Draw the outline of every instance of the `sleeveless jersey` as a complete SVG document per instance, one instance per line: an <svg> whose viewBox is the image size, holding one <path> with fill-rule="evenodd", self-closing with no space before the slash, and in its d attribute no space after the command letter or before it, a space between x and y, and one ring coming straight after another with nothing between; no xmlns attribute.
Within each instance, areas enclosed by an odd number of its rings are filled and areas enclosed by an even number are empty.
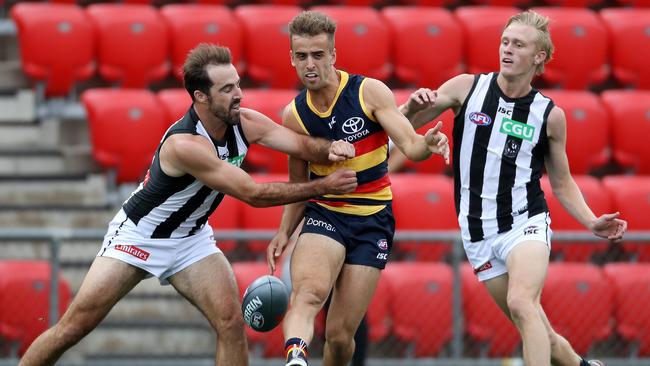
<svg viewBox="0 0 650 366"><path fill-rule="evenodd" d="M315 179L325 176L342 167L350 168L357 173L358 187L354 192L343 195L325 195L309 200L333 211L357 215L371 215L385 208L392 200L389 178L387 174L388 136L381 126L367 109L363 100L364 77L347 73L339 70L341 79L337 93L332 104L326 112L319 112L312 104L309 92L305 88L292 102L293 113L306 134L333 140L343 139L353 144L356 151L356 156L346 161L326 165L310 163L310 178Z"/></svg>
<svg viewBox="0 0 650 366"><path fill-rule="evenodd" d="M248 147L241 125L229 126L222 142L212 139L192 107L186 114L169 128L163 137L154 155L153 160L144 180L125 202L122 207L127 216L136 226L139 234L147 238L181 238L193 235L199 231L205 224L208 218L222 201L224 194L213 190L206 186L189 174L178 177L170 177L163 172L160 165L159 155L162 144L168 137L174 134L184 134L201 135L211 142L219 159L227 161L233 165L240 166L246 154Z"/></svg>
<svg viewBox="0 0 650 366"><path fill-rule="evenodd" d="M506 96L497 84L497 73L476 75L469 94L454 121L453 138L454 142L453 153L456 210L463 237L475 242L498 233L507 232L512 228L514 217L524 214L530 217L548 210L540 184L545 155L548 151L547 120L554 103L534 88L525 96L513 99Z"/></svg>

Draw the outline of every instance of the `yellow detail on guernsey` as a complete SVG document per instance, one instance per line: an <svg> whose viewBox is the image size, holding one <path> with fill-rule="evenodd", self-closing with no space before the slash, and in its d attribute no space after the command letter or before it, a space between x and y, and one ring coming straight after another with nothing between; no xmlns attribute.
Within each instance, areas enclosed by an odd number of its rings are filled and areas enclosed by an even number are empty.
<svg viewBox="0 0 650 366"><path fill-rule="evenodd" d="M351 169L357 172L371 168L385 161L387 152L387 145L383 145L380 147L367 153L345 161L328 164L328 165L312 163L310 165L310 170L317 175L324 176L329 174L343 167Z"/></svg>
<svg viewBox="0 0 650 366"><path fill-rule="evenodd" d="M381 200L392 200L392 191L389 186L388 186L376 192L362 193L353 193L342 195L325 195L322 197L331 198L339 198L343 199L350 198L359 198Z"/></svg>
<svg viewBox="0 0 650 366"><path fill-rule="evenodd" d="M332 102L327 111L321 113L312 103L311 99L311 95L309 91L307 91L307 95L306 97L307 103L311 111L321 118L326 118L330 116L335 105L343 89L347 84L349 77L348 73L344 71L338 70L340 72L341 78L337 92Z"/></svg>
<svg viewBox="0 0 650 366"><path fill-rule="evenodd" d="M365 206L353 205L349 205L341 206L337 207L328 205L324 203L319 202L317 204L331 211L361 216L367 216L372 215L380 211L386 207L386 205L374 205L370 206L364 205Z"/></svg>
<svg viewBox="0 0 650 366"><path fill-rule="evenodd" d="M364 78L361 83L359 90L359 99L362 109L367 117L374 122L377 122L373 114L368 110L363 97L363 93L365 82L369 79L365 78Z"/></svg>
<svg viewBox="0 0 650 366"><path fill-rule="evenodd" d="M309 132L305 126L297 110L295 103L295 98L291 103L292 111L295 117L299 124L308 136L309 134L310 136Z"/></svg>

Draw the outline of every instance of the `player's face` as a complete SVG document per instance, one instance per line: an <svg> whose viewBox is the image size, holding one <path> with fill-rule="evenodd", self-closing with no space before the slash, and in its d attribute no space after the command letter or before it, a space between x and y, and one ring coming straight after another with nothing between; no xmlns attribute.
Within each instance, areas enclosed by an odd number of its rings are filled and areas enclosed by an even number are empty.
<svg viewBox="0 0 650 366"><path fill-rule="evenodd" d="M336 59L336 53L328 39L327 34L323 33L315 36L307 36L293 35L292 40L291 63L295 68L299 78L305 87L310 90L317 90L326 86L330 78L335 74L333 66Z"/></svg>
<svg viewBox="0 0 650 366"><path fill-rule="evenodd" d="M240 79L234 66L230 65L208 65L207 68L208 75L213 84L209 91L208 99L209 109L213 115L228 125L236 125L240 123L240 104L242 97L242 92L240 88Z"/></svg>
<svg viewBox="0 0 650 366"><path fill-rule="evenodd" d="M500 65L500 73L506 76L514 76L531 73L534 74L536 67L536 63L544 62L545 52L537 50L537 31L534 27L517 23L513 23L506 28L502 33L501 42L499 49Z"/></svg>

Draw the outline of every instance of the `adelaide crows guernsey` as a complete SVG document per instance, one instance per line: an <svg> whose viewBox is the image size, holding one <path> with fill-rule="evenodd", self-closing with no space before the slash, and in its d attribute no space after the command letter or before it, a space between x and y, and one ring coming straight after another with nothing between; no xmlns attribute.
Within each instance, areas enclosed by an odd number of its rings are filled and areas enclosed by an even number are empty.
<svg viewBox="0 0 650 366"><path fill-rule="evenodd" d="M356 153L354 158L331 164L310 164L310 179L316 179L327 175L342 167L353 169L357 173L358 186L355 191L344 195L326 195L317 197L309 201L333 211L357 215L371 215L385 208L392 200L389 178L387 172L388 136L376 119L367 109L363 100L364 76L349 74L340 70L340 84L333 102L327 111L321 113L313 106L308 90L303 90L292 102L293 113L301 126L308 135L334 140L344 139L354 145Z"/></svg>
<svg viewBox="0 0 650 366"><path fill-rule="evenodd" d="M464 240L475 242L511 230L515 217L530 217L548 211L540 181L545 156L548 150L547 118L555 103L534 88L525 96L518 98L510 98L503 93L497 83L497 73L475 75L473 85L461 109L455 118L453 133L454 146L453 153L455 192L455 200L459 223Z"/></svg>
<svg viewBox="0 0 650 366"><path fill-rule="evenodd" d="M167 138L174 134L186 134L199 135L204 137L213 144L217 156L221 159L237 166L241 165L248 149L248 143L244 135L241 125L229 126L222 142L212 139L192 107L188 112L168 129L156 151L150 168L144 180L123 205L123 209L127 216L136 226L138 233L146 238L181 238L193 235L203 228L208 218L224 198L224 194L213 190L189 174L178 177L170 177L162 171L159 158L160 147Z"/></svg>

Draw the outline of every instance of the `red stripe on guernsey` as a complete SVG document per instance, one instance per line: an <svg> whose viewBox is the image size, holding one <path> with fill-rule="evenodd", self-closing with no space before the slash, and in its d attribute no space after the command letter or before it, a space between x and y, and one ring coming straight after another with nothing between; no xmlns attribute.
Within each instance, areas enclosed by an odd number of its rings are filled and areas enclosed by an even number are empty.
<svg viewBox="0 0 650 366"><path fill-rule="evenodd" d="M388 144L388 139L387 135L385 131L379 131L366 137L361 140L354 143L353 144L355 148L355 156L359 156L366 153L373 151L382 146Z"/></svg>
<svg viewBox="0 0 650 366"><path fill-rule="evenodd" d="M381 178L371 182L365 184L359 185L353 193L368 193L375 192L379 191L384 188L391 185L390 179L388 173Z"/></svg>

